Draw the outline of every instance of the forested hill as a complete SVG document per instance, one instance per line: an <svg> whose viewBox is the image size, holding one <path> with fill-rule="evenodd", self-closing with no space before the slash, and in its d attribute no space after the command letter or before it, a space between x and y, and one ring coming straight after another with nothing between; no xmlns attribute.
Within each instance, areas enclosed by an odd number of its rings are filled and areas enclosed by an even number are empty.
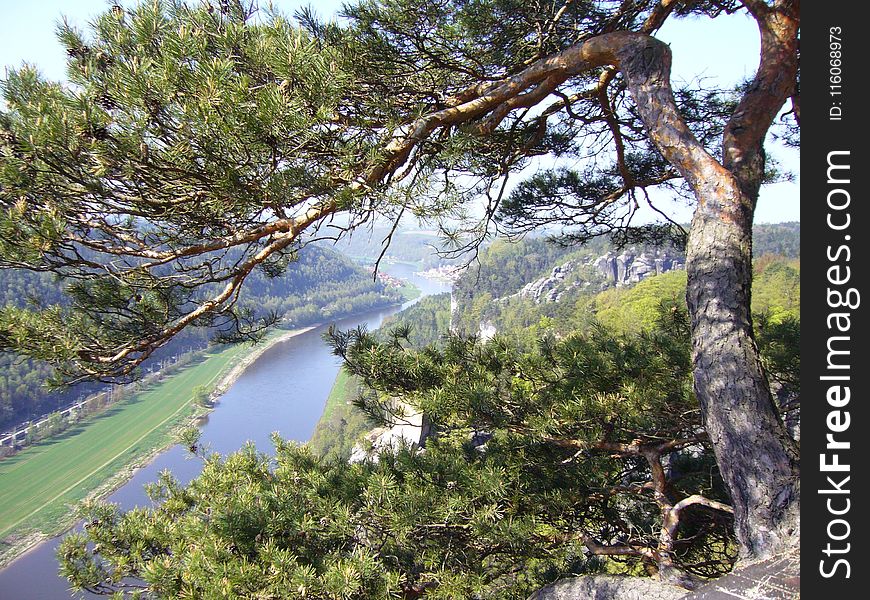
<svg viewBox="0 0 870 600"><path fill-rule="evenodd" d="M398 290L389 288L341 254L328 248L308 247L298 254L297 260L291 263L283 277L270 278L260 271L252 274L246 282L241 302L259 313L274 312L282 317L282 325L290 328L304 326L331 318L402 301ZM65 389L50 391L43 385L52 373L50 366L5 352L0 352L0 432L22 421L54 410L93 390L95 385L82 384ZM52 275L0 269L0 302L4 305L22 306L34 302L49 305L63 302L62 286ZM155 355L154 361L167 355L206 345L210 336L209 332L195 329L183 333Z"/></svg>
<svg viewBox="0 0 870 600"><path fill-rule="evenodd" d="M653 275L685 269L683 251L673 247L656 247L637 244L618 249L604 239L597 239L583 246L561 246L542 238L534 238L515 243L497 241L481 252L478 261L455 283L453 324L457 329L470 333L477 332L481 325L493 324L498 330L524 328L534 325L542 316L563 322L563 328L568 329L585 326L577 321L596 309L586 306L593 295L609 289L630 287ZM800 223L758 224L755 228L753 252L757 263L768 264L770 255L795 263L793 268L799 268ZM779 276L784 277L780 268Z"/></svg>
<svg viewBox="0 0 870 600"><path fill-rule="evenodd" d="M800 222L787 222L774 224L756 224L753 229L753 253L756 258L767 254L778 255L790 258L800 258Z"/></svg>
<svg viewBox="0 0 870 600"><path fill-rule="evenodd" d="M371 273L360 267L340 252L325 247L307 246L289 266L284 277L270 278L261 272L256 272L246 280L241 297L243 302L261 311L273 311L282 316L284 326L291 328L307 325L324 320L402 301L399 291L373 279Z"/></svg>
<svg viewBox="0 0 870 600"><path fill-rule="evenodd" d="M534 348L540 339L553 335L562 338L602 327L614 333L634 335L650 329L658 320L663 302L685 307L686 277L682 264L683 254L675 249L647 248L617 249L600 239L584 247L565 248L536 237L516 243L496 242L480 253L480 261L462 275L454 286L453 303L449 293L428 297L385 320L378 335L387 340L389 331L408 330L407 344L414 349L442 345L449 331L488 336L498 332L526 349ZM752 310L760 326L759 339L769 353L768 367L779 374L780 389L795 394L799 370L796 339L800 315L799 223L758 226L760 242L756 244ZM343 376L338 385L340 398L324 420L319 423L311 447L320 455L348 458L354 445L374 424L347 403L361 393L359 380ZM634 282L642 268L656 261L637 261L642 254L672 268L652 277L651 273ZM630 256L629 269L621 274L626 283L616 286L612 276L621 276L602 267L625 264Z"/></svg>
<svg viewBox="0 0 870 600"><path fill-rule="evenodd" d="M400 262L413 263L422 269L426 269L450 262L438 256L435 250L442 249L442 241L436 232L400 226L393 231L392 226L378 225L371 228L362 228L330 245L336 250L358 262L369 264L374 263L383 254L382 262ZM389 245L384 253L384 240L389 240ZM321 242L324 246L328 242Z"/></svg>

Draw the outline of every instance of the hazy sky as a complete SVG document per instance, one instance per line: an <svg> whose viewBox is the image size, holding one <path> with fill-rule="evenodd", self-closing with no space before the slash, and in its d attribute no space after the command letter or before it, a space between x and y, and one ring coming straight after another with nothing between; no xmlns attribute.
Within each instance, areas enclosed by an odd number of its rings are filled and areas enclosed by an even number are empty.
<svg viewBox="0 0 870 600"><path fill-rule="evenodd" d="M673 72L675 81L688 81L700 77L709 78L722 87L752 76L758 61L758 34L752 22L746 16L737 15L712 21L708 19L685 19L671 22L657 35L672 46L673 54ZM112 0L0 0L0 75L10 66L20 66L23 61L36 65L47 78L62 79L65 75L65 52L55 38L55 28L63 14L71 23L85 29L89 19L113 4ZM799 178L794 182L763 187L756 215L756 222L800 221ZM311 3L322 16L333 15L342 2L338 0L321 0L310 2L295 0L274 0L274 5L290 13L298 6ZM781 160L784 166L798 176L798 154L795 150L774 148L772 154Z"/></svg>

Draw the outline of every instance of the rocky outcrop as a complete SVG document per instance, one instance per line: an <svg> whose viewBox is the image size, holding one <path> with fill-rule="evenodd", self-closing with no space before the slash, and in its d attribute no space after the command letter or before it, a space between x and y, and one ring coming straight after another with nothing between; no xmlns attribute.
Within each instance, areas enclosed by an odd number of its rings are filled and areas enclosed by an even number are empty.
<svg viewBox="0 0 870 600"><path fill-rule="evenodd" d="M683 588L666 584L651 578L604 575L596 575L562 579L541 589L529 596L528 600L674 600L684 597L688 590Z"/></svg>
<svg viewBox="0 0 870 600"><path fill-rule="evenodd" d="M368 461L377 462L379 453L387 451L395 452L404 447L418 448L423 446L425 439L429 436L431 428L429 420L420 412L413 409L407 404L401 403L401 412L403 416L393 418L393 424L389 427L380 427L373 430L363 438L362 442L355 444L351 451L348 461L354 463Z"/></svg>
<svg viewBox="0 0 870 600"><path fill-rule="evenodd" d="M558 302L566 290L577 285L576 282L567 283L566 278L568 274L575 270L577 262L569 261L561 265L557 266L553 268L549 276L544 277L534 281L526 285L519 291L519 295L524 298L530 299L536 303L549 302Z"/></svg>
<svg viewBox="0 0 870 600"><path fill-rule="evenodd" d="M639 252L634 248L624 250L618 255L614 252L609 252L597 258L593 263L594 267L603 275L610 284L618 286L634 284L648 277L666 272L685 268L685 262L684 257L672 251L664 250L643 250Z"/></svg>
<svg viewBox="0 0 870 600"><path fill-rule="evenodd" d="M794 600L800 598L800 550L796 541L796 545L780 554L765 560L739 566L731 573L704 585L683 597L683 600Z"/></svg>
<svg viewBox="0 0 870 600"><path fill-rule="evenodd" d="M685 261L683 256L672 250L640 250L629 248L620 253L610 252L586 262L585 266L591 265L600 277L597 281L585 281L576 275L570 276L582 265L573 259L553 268L549 275L528 283L518 292L519 296L530 300L537 304L553 302L558 302L567 291L578 286L598 285L602 289L614 286L632 285L654 275L685 268Z"/></svg>
<svg viewBox="0 0 870 600"><path fill-rule="evenodd" d="M718 579L710 581L691 591L650 578L602 575L565 578L545 587L531 595L527 600L752 600L795 600L800 598L800 549L797 541L794 546L771 558L761 561L740 565L732 572Z"/></svg>
<svg viewBox="0 0 870 600"><path fill-rule="evenodd" d="M490 340L498 333L498 329L493 323L488 321L483 321L485 322L481 322L478 331L478 336L481 342L486 342Z"/></svg>

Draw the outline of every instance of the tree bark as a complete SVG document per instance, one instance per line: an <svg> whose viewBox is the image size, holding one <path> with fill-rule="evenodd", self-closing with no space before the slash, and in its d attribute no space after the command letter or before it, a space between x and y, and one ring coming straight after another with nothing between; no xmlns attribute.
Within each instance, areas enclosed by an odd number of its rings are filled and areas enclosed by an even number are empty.
<svg viewBox="0 0 870 600"><path fill-rule="evenodd" d="M787 99L794 94L797 69L798 1L779 0L771 6L752 0L745 3L758 24L761 38L761 60L755 77L727 125L723 140L723 172L694 188L699 202L691 225L687 257L687 299L691 317L695 389L722 475L731 493L742 560L767 559L799 542L800 483L798 453L777 411L754 338L750 310L752 270L752 220L765 167L764 138L774 118Z"/></svg>
<svg viewBox="0 0 870 600"><path fill-rule="evenodd" d="M799 540L799 466L794 446L779 418L754 338L750 310L750 294L752 274L752 220L764 167L763 139L774 117L795 87L797 26L796 7L785 1L769 8L763 3L751 3L762 37L762 60L757 74L727 127L723 142L724 165L712 157L689 131L676 108L669 83L670 53L667 47L653 38L626 36L614 54L646 126L659 150L682 174L698 200L687 247L687 298L692 325L694 387L722 475L731 493L742 560L765 559Z"/></svg>
<svg viewBox="0 0 870 600"><path fill-rule="evenodd" d="M750 314L751 256L751 211L728 211L728 207L747 205L737 198L725 198L721 187L715 185L707 197L701 197L693 220L687 252L687 298L691 317L695 388L720 470L732 497L736 530L743 560L763 559L779 552L799 539L799 509L800 493L798 464L792 442L779 418L754 339Z"/></svg>

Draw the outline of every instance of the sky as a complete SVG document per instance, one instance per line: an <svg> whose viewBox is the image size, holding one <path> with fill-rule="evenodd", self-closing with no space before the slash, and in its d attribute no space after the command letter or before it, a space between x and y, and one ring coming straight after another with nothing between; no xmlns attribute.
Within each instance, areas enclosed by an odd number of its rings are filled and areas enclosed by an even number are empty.
<svg viewBox="0 0 870 600"><path fill-rule="evenodd" d="M715 20L693 18L669 21L657 36L671 45L673 56L673 77L676 82L707 78L723 87L752 76L758 61L759 45L757 31L749 18L741 14ZM55 29L62 15L79 28L86 29L89 19L110 7L114 2L110 0L0 0L0 78L4 77L6 68L19 66L24 62L36 65L45 77L57 80L65 78L65 52L55 38ZM762 189L755 217L756 222L800 221L799 156L796 150L773 146L769 152L796 176L795 182L769 185ZM320 15L328 17L336 13L341 4L340 0L273 0L274 5L290 13L303 4L312 4ZM689 215L687 210L679 220L688 220Z"/></svg>

